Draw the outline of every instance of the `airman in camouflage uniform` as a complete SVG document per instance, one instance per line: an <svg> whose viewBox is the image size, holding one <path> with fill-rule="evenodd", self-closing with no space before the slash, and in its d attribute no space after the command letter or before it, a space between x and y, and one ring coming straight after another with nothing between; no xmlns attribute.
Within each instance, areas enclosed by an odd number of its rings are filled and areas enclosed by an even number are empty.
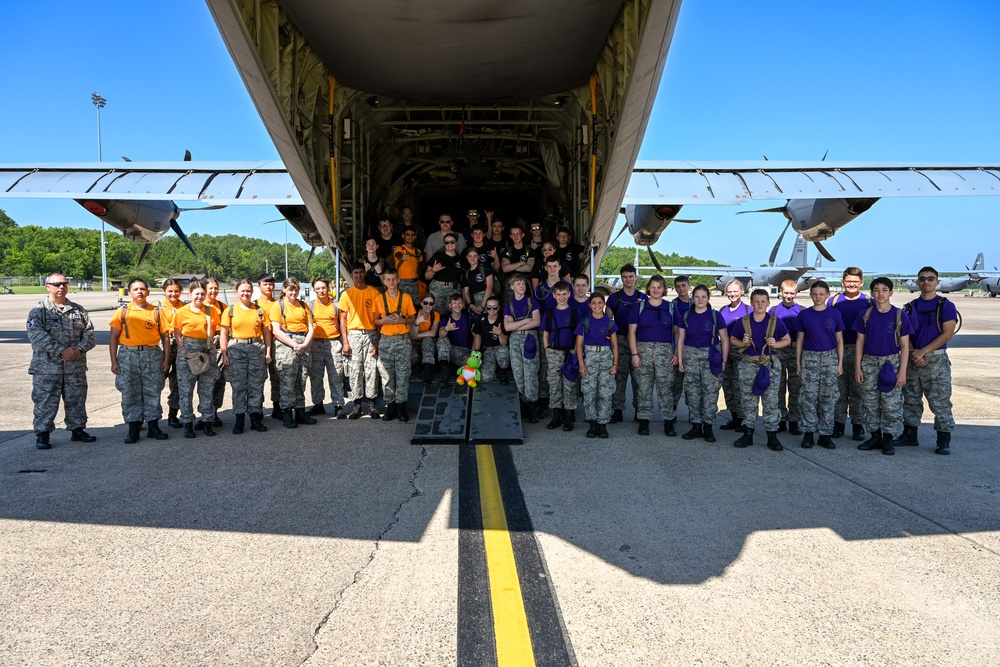
<svg viewBox="0 0 1000 667"><path fill-rule="evenodd" d="M510 369L510 355L509 348L505 346L496 346L494 347L487 347L482 350L483 354L483 360L481 366L482 382L487 383L495 381L499 370L506 371Z"/></svg>
<svg viewBox="0 0 1000 667"><path fill-rule="evenodd" d="M96 342L93 325L87 312L82 306L66 299L68 283L62 274L54 273L47 277L46 288L49 296L30 311L26 324L28 336L33 352L28 371L32 378L32 398L34 405L33 429L36 435L36 446L40 449L50 449L49 434L55 427L54 422L61 398L64 402L66 427L72 431L72 441L92 442L97 439L84 430L87 423L86 402L88 386L86 352L94 348Z"/></svg>
<svg viewBox="0 0 1000 667"><path fill-rule="evenodd" d="M799 404L801 419L800 426L802 431L807 434L819 432L820 437L832 435L834 426L836 404L839 398L838 367L838 354L835 350L817 351L802 350L801 355L801 390ZM822 439L825 446L832 448L832 440Z"/></svg>

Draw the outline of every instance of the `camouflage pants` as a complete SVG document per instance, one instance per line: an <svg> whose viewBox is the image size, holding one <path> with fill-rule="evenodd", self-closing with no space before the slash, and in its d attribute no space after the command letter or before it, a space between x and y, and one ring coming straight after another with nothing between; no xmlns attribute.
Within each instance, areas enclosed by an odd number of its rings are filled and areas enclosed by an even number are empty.
<svg viewBox="0 0 1000 667"><path fill-rule="evenodd" d="M902 389L904 405L903 410L905 425L915 427L920 425L923 412L923 397L926 397L930 409L934 416L934 430L949 433L954 432L955 424L952 412L951 396L952 392L951 371L951 363L946 351L937 350L925 357L928 364L920 368L909 363L907 370L907 381Z"/></svg>
<svg viewBox="0 0 1000 667"><path fill-rule="evenodd" d="M115 378L115 385L122 395L121 405L123 418L126 423L161 419L162 415L161 395L165 382L165 376L161 369L164 354L162 348L150 346L134 347L121 345L118 349L117 356L120 372Z"/></svg>
<svg viewBox="0 0 1000 667"><path fill-rule="evenodd" d="M740 384L738 378L738 369L742 361L743 356L740 350L731 345L725 368L724 368L721 381L723 393L727 409L733 417L739 416L742 409L742 401Z"/></svg>
<svg viewBox="0 0 1000 667"><path fill-rule="evenodd" d="M226 383L225 369L220 367L220 372L213 388L213 403L215 407L216 413L221 409L224 402ZM216 350L220 350L220 337L216 334L213 344ZM219 361L221 362L221 357Z"/></svg>
<svg viewBox="0 0 1000 667"><path fill-rule="evenodd" d="M279 341L276 345L276 364L280 379L281 394L280 405L282 409L297 408L301 409L305 407L305 390L311 364L311 351L307 349L299 355L290 347ZM305 340L306 333L285 333L295 342L300 343Z"/></svg>
<svg viewBox="0 0 1000 667"><path fill-rule="evenodd" d="M612 398L616 386L614 377L609 373L614 362L613 353L610 346L604 347L585 346L585 364L587 371L586 375L581 374L581 382L586 420L606 424L610 421L612 410Z"/></svg>
<svg viewBox="0 0 1000 667"><path fill-rule="evenodd" d="M206 349L206 343L201 341L185 339L179 348L177 362L181 417L182 423L193 423L196 419L193 404L196 386L199 401L198 408L202 422L210 422L214 420L216 413L213 401L213 389L219 375L219 371L216 365L217 353L213 348L210 352L212 362L209 370L200 376L195 376L190 373L187 361L186 352L195 352Z"/></svg>
<svg viewBox="0 0 1000 667"><path fill-rule="evenodd" d="M673 405L675 412L678 405L683 394L684 376L685 374L681 372L674 366L674 378L671 386L671 390L673 401Z"/></svg>
<svg viewBox="0 0 1000 667"><path fill-rule="evenodd" d="M856 347L852 344L845 344L843 366L844 372L838 379L839 396L835 411L835 421L846 424L849 412L852 424L860 426L865 425L864 403L862 399L862 385L857 382L854 376L854 371L856 360Z"/></svg>
<svg viewBox="0 0 1000 667"><path fill-rule="evenodd" d="M433 280L428 285L428 292L435 297L435 301L434 310L443 316L447 316L450 312L449 305L449 297L453 294L462 292L454 283L449 283Z"/></svg>
<svg viewBox="0 0 1000 667"><path fill-rule="evenodd" d="M638 385L636 369L632 367L627 335L617 334L619 355L617 372L614 379L615 389L612 401L612 410L624 410L626 401L626 387L630 376L632 380L632 407L638 409Z"/></svg>
<svg viewBox="0 0 1000 667"><path fill-rule="evenodd" d="M538 397L538 379L540 363L539 358L541 345L536 331L515 331L509 335L509 348L510 362L515 382L519 393L523 394L526 401L536 401ZM533 359L525 359L524 354L525 341L529 336L534 337L538 351Z"/></svg>
<svg viewBox="0 0 1000 667"><path fill-rule="evenodd" d="M741 361L737 369L740 396L743 402L741 412L743 426L750 430L755 428L759 404L762 409L763 424L766 432L774 432L778 430L780 419L780 412L778 406L778 381L782 368L780 359L775 355L770 362L770 372L771 382L763 395L759 397L753 393L752 388L760 367L746 360Z"/></svg>
<svg viewBox="0 0 1000 667"><path fill-rule="evenodd" d="M88 388L86 372L65 374L32 374L32 400L34 404L33 421L33 430L37 433L54 431L55 421L61 398L65 409L64 421L68 430L85 427L87 423L86 403Z"/></svg>
<svg viewBox="0 0 1000 667"><path fill-rule="evenodd" d="M261 339L245 341L229 340L227 356L230 362L226 372L232 391L233 409L235 414L255 414L263 412L263 386L267 376L266 347Z"/></svg>
<svg viewBox="0 0 1000 667"><path fill-rule="evenodd" d="M412 341L412 353L411 358L413 364L428 364L432 366L437 363L437 339L432 337L426 337L416 341Z"/></svg>
<svg viewBox="0 0 1000 667"><path fill-rule="evenodd" d="M321 405L325 399L325 390L324 381L328 379L332 406L344 406L343 387L343 379L347 371L347 365L342 353L343 346L340 338L333 339L314 338L310 345L311 361L309 375L312 404Z"/></svg>
<svg viewBox="0 0 1000 667"><path fill-rule="evenodd" d="M638 418L646 420L653 419L653 392L655 387L657 397L659 398L661 415L665 421L675 419L675 411L673 405L673 396L674 368L671 364L673 354L673 344L664 342L647 342L637 341L637 351L641 365L635 369L638 388Z"/></svg>
<svg viewBox="0 0 1000 667"><path fill-rule="evenodd" d="M567 353L575 355L575 350L557 350L549 348L545 350L545 357L547 361L547 378L549 390L549 407L554 408L560 408L568 410L575 410L577 406L577 396L579 389L579 378L572 382L566 379L562 372L562 367Z"/></svg>
<svg viewBox="0 0 1000 667"><path fill-rule="evenodd" d="M398 287L400 292L407 294L411 297L412 302L417 310L420 308L419 285L416 279L400 279Z"/></svg>
<svg viewBox="0 0 1000 667"><path fill-rule="evenodd" d="M167 402L168 408L171 412L175 412L179 410L179 393L177 375L177 345L172 344L170 348L170 365L166 379L169 388ZM173 344L173 339L171 336L171 341Z"/></svg>
<svg viewBox="0 0 1000 667"><path fill-rule="evenodd" d="M550 371L549 368L548 358L541 346L542 337L540 332L538 337L539 347L538 357L539 365L539 399L549 399L550 395L549 383L548 380Z"/></svg>
<svg viewBox="0 0 1000 667"><path fill-rule="evenodd" d="M376 338L378 334L376 331L356 330L348 330L348 339L351 349L351 354L349 358L349 375L352 394L355 401L362 398L375 399L378 393L377 378L377 360L372 354Z"/></svg>
<svg viewBox="0 0 1000 667"><path fill-rule="evenodd" d="M444 337L436 340L438 361L442 364L449 363L464 366L471 352L470 347L464 347L454 346L448 338Z"/></svg>
<svg viewBox="0 0 1000 667"><path fill-rule="evenodd" d="M693 424L703 424L714 425L717 417L718 409L718 399L721 382L721 376L714 375L711 371L708 356L709 348L684 347L683 351L684 373L684 394L689 413L689 422Z"/></svg>
<svg viewBox="0 0 1000 667"><path fill-rule="evenodd" d="M794 344L777 350L777 355L781 362L782 370L778 378L778 388L779 408L781 419L797 423L801 418L799 402L801 379L796 370L796 347Z"/></svg>
<svg viewBox="0 0 1000 667"><path fill-rule="evenodd" d="M864 355L861 365L864 376L864 382L862 386L862 396L865 419L864 426L870 433L880 429L883 433L895 435L902 430L903 422L903 397L901 388L895 388L887 393L881 392L877 386L877 381L879 372L885 362L889 361L898 374L900 359L899 354L887 356L878 356Z"/></svg>
<svg viewBox="0 0 1000 667"><path fill-rule="evenodd" d="M280 378L277 371L276 360L276 352L275 343L272 339L271 350L271 361L267 365L268 376L270 388L270 399L273 407L279 407L280 403ZM263 401L263 392L262 394L262 403Z"/></svg>
<svg viewBox="0 0 1000 667"><path fill-rule="evenodd" d="M408 388L411 370L410 357L411 344L408 334L402 334L393 336L383 336L379 346L378 367L382 380L384 398L387 404L398 402L406 403L408 396Z"/></svg>
<svg viewBox="0 0 1000 667"><path fill-rule="evenodd" d="M801 430L807 433L817 433L821 435L832 435L834 426L836 404L839 397L839 385L837 373L838 358L836 349L825 351L802 350L802 363L801 390L799 395L800 421Z"/></svg>
<svg viewBox="0 0 1000 667"><path fill-rule="evenodd" d="M504 369L510 369L510 355L508 347L504 346L496 346L483 348L483 360L481 366L482 382L493 382L496 378L497 368Z"/></svg>

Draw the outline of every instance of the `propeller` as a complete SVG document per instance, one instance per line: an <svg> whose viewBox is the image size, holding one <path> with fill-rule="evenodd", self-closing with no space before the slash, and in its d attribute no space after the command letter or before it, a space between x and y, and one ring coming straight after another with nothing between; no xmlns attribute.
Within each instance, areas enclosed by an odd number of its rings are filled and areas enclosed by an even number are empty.
<svg viewBox="0 0 1000 667"><path fill-rule="evenodd" d="M791 220L789 220L779 236L773 248L768 261L768 266L774 266L778 252L784 236L791 224Z"/></svg>
<svg viewBox="0 0 1000 667"><path fill-rule="evenodd" d="M306 262L306 267L308 267L312 259L313 258L317 248L317 246L312 246Z"/></svg>
<svg viewBox="0 0 1000 667"><path fill-rule="evenodd" d="M146 243L141 251L140 256L137 262L136 267L137 268L140 266L146 257L149 251L152 246L152 243Z"/></svg>
<svg viewBox="0 0 1000 667"><path fill-rule="evenodd" d="M816 248L822 256L831 262L836 262L836 260L824 247L821 242L815 241L817 242L813 242Z"/></svg>
<svg viewBox="0 0 1000 667"><path fill-rule="evenodd" d="M189 240L175 219L170 222L170 227L195 257L200 261L200 259L194 249Z"/></svg>
<svg viewBox="0 0 1000 667"><path fill-rule="evenodd" d="M653 264L659 273L662 275L663 270L655 256L655 254L652 249L652 247L647 247L647 251Z"/></svg>
<svg viewBox="0 0 1000 667"><path fill-rule="evenodd" d="M613 245L628 228L628 222L626 221L622 228L619 232L609 244L609 247Z"/></svg>

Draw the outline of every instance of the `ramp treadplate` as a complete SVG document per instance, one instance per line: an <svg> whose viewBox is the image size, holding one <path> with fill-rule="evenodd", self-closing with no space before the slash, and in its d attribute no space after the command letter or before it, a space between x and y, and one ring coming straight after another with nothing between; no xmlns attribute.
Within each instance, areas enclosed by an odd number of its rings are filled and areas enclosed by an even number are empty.
<svg viewBox="0 0 1000 667"><path fill-rule="evenodd" d="M495 382L480 384L473 391L469 444L521 445L524 441L521 425L520 405L517 387L512 383L505 386Z"/></svg>
<svg viewBox="0 0 1000 667"><path fill-rule="evenodd" d="M424 388L416 416L411 444L419 445L430 444L464 444L466 440L468 401L468 387L460 386L453 382L442 383L436 382Z"/></svg>

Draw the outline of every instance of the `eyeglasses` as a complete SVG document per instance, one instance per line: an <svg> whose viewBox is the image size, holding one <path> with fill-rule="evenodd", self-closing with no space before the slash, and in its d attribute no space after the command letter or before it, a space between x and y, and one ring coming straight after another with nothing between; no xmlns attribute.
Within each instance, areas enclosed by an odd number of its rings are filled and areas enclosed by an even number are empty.
<svg viewBox="0 0 1000 667"><path fill-rule="evenodd" d="M486 310L497 310L500 308L497 306L485 306Z"/></svg>
<svg viewBox="0 0 1000 667"><path fill-rule="evenodd" d="M65 281L60 281L62 282L52 282L46 283L47 285L57 287L63 287L68 286L69 283Z"/></svg>
<svg viewBox="0 0 1000 667"><path fill-rule="evenodd" d="M937 276L919 276L917 279L918 282L929 282L937 280Z"/></svg>
<svg viewBox="0 0 1000 667"><path fill-rule="evenodd" d="M541 227L531 227L531 231L541 231Z"/></svg>
<svg viewBox="0 0 1000 667"><path fill-rule="evenodd" d="M436 304L435 303L434 301L422 301L422 305L432 306Z"/></svg>
<svg viewBox="0 0 1000 667"><path fill-rule="evenodd" d="M472 212L467 214L467 218L468 217L476 218L479 217L479 214L474 212Z"/></svg>
<svg viewBox="0 0 1000 667"><path fill-rule="evenodd" d="M439 221L438 222L442 224L452 224L453 222L452 220L448 219L439 219Z"/></svg>
<svg viewBox="0 0 1000 667"><path fill-rule="evenodd" d="M454 240L445 240L444 243L446 245L455 245L457 242Z"/></svg>

